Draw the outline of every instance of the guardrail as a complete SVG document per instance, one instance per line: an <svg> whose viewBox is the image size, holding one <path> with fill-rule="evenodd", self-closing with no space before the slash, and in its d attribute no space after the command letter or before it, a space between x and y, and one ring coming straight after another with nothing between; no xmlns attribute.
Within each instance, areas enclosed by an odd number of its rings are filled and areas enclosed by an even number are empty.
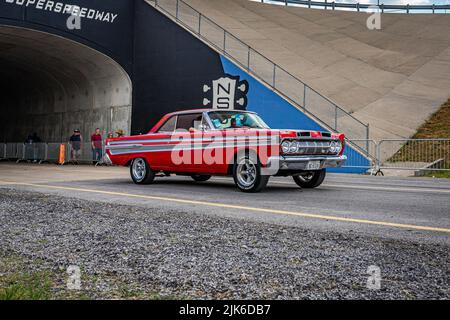
<svg viewBox="0 0 450 320"><path fill-rule="evenodd" d="M80 148L75 150L69 143L0 143L0 160L9 160L16 161L16 163L24 162L45 163L57 163L61 164L82 163L94 163L98 165L104 164L103 157L101 157L105 154L103 145L100 158L94 159L93 151L90 143L81 144ZM64 159L63 163L60 163L61 146L64 146Z"/></svg>
<svg viewBox="0 0 450 320"><path fill-rule="evenodd" d="M446 170L450 171L450 139L388 139L380 141L378 145L377 158L379 162L379 168L384 169L410 170L429 171L442 171Z"/></svg>
<svg viewBox="0 0 450 320"><path fill-rule="evenodd" d="M7 154L6 153L6 144L0 144L0 160L4 160L8 159L6 157Z"/></svg>
<svg viewBox="0 0 450 320"><path fill-rule="evenodd" d="M381 173L381 171L390 169L397 170L405 170L416 171L417 174L433 171L450 171L450 139L385 139L378 142L373 140L361 139L347 140L347 142L352 144L352 148L346 148L346 154L348 158L345 168L356 168L365 169L373 174ZM65 160L64 164L75 163L91 163L96 162L93 158L93 153L90 143L82 144L78 152L74 152L69 143L35 143L31 144L17 143L0 143L0 160L13 160L17 162L59 163L60 157L60 148L62 144L65 150L64 157ZM102 158L97 164L101 165L105 164ZM365 146L366 149L355 147L359 145ZM102 153L104 155L104 145Z"/></svg>
<svg viewBox="0 0 450 320"><path fill-rule="evenodd" d="M450 139L385 139L378 142L371 140L360 139L351 141L353 146L362 145L367 145L367 152L357 148L347 151L349 159L344 167L353 168L366 168L373 174L383 174L382 170L405 170L414 171L416 175L422 175L428 172L437 171L450 171ZM360 156L363 155L370 163L370 165Z"/></svg>
<svg viewBox="0 0 450 320"><path fill-rule="evenodd" d="M335 10L340 8L347 9L352 9L358 12L376 7L383 13L387 11L390 12L398 12L410 14L415 11L425 12L426 11L433 14L440 13L446 14L448 9L450 11L450 5L448 4L439 5L435 4L427 5L412 5L408 4L404 5L388 4L381 3L377 4L366 4L357 2L355 3L343 3L325 0L324 2L319 1L297 0L260 0L261 3L281 3L287 6L290 5L298 5L310 8L318 8Z"/></svg>
<svg viewBox="0 0 450 320"><path fill-rule="evenodd" d="M220 26L183 1L179 0L147 0L147 1L205 42L218 52L229 58L245 71L254 76L260 81L302 111L319 122L332 131L346 130L349 139L356 139L362 137L369 139L369 125L362 122L332 101L315 90L296 77Z"/></svg>
<svg viewBox="0 0 450 320"><path fill-rule="evenodd" d="M375 140L365 139L354 139L352 140L347 140L346 142L351 144L352 148L347 148L345 153L348 158L343 168L354 168L365 169L368 171L376 167L377 163L377 151L378 145Z"/></svg>

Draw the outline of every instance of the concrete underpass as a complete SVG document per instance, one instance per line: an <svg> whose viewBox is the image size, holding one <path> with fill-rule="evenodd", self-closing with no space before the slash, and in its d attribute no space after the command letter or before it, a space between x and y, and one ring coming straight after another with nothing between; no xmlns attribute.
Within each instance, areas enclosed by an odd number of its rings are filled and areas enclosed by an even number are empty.
<svg viewBox="0 0 450 320"><path fill-rule="evenodd" d="M0 68L1 72L0 85L2 89L2 112L5 116L0 117L0 141L24 141L28 134L36 132L45 142L66 141L74 129L80 129L85 138L97 127L107 132L121 129L129 133L132 96L132 85L128 74L112 59L86 46L58 36L23 28L0 26Z"/></svg>

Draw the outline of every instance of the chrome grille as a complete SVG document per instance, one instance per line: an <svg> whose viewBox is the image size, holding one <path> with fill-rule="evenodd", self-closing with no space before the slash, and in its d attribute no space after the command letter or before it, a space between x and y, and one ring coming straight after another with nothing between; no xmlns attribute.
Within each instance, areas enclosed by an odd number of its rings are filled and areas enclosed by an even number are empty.
<svg viewBox="0 0 450 320"><path fill-rule="evenodd" d="M333 140L294 140L288 139L288 141L292 143L296 143L298 152L290 152L291 154L304 155L334 155L338 152L331 152L331 143L335 141Z"/></svg>
<svg viewBox="0 0 450 320"><path fill-rule="evenodd" d="M298 141L297 143L299 147L299 151L298 152L299 154L314 155L324 155L329 154L331 141Z"/></svg>

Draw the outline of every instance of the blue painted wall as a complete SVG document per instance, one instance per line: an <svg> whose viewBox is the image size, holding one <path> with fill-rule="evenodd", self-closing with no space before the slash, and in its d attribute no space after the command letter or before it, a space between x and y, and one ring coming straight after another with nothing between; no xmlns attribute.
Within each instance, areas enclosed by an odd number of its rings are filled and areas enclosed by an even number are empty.
<svg viewBox="0 0 450 320"><path fill-rule="evenodd" d="M305 130L328 131L312 119L282 98L277 94L263 85L257 80L245 72L225 57L221 56L223 68L225 73L234 76L239 76L241 80L247 80L249 84L249 91L247 95L248 101L247 110L257 112L271 128L278 129L300 129ZM365 173L370 166L370 161L352 148L347 146L344 153L348 158L347 167L335 169L328 169L329 172L352 173Z"/></svg>

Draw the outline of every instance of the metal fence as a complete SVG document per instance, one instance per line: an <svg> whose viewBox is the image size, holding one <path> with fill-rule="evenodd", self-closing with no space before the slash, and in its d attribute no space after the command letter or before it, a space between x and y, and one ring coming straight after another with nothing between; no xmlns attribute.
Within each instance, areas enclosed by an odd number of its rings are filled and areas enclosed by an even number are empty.
<svg viewBox="0 0 450 320"><path fill-rule="evenodd" d="M450 139L391 139L387 140L381 140L378 145L377 158L379 162L379 167L385 169L435 171L450 170Z"/></svg>
<svg viewBox="0 0 450 320"><path fill-rule="evenodd" d="M404 170L415 171L415 175L420 175L434 171L450 171L450 139L385 139L377 142L373 140L359 139L361 140L352 140L352 149L348 148L346 152L348 160L344 167L347 168L365 168L373 174L382 173L382 170ZM354 147L359 145L366 145L365 149Z"/></svg>
<svg viewBox="0 0 450 320"><path fill-rule="evenodd" d="M363 169L368 171L376 167L377 163L377 152L378 144L374 140L364 139L355 139L350 141L347 141L347 143L351 143L352 148L346 148L345 151L347 158L344 168Z"/></svg>
<svg viewBox="0 0 450 320"><path fill-rule="evenodd" d="M7 155L6 152L6 144L0 144L0 160L4 160L7 159L6 156Z"/></svg>
<svg viewBox="0 0 450 320"><path fill-rule="evenodd" d="M50 163L59 163L60 161L61 146L64 146L64 162L61 164L82 163L89 163L104 164L103 157L105 153L104 145L100 154L96 154L94 159L94 154L90 143L82 144L79 149L73 149L69 143L4 143L0 145L0 159L19 162Z"/></svg>
<svg viewBox="0 0 450 320"><path fill-rule="evenodd" d="M258 0L262 3L276 4L293 5L311 8L331 9L332 10L340 9L360 11L366 11L377 6L382 13L387 12L397 12L410 14L416 12L423 12L435 14L436 13L444 13L450 12L450 4L444 4L440 5L434 4L427 5L393 4L386 4L382 3L376 4L361 3L357 2L353 3L345 3L325 0L323 1L295 0Z"/></svg>
<svg viewBox="0 0 450 320"><path fill-rule="evenodd" d="M352 143L352 148L346 148L345 154L348 158L344 168L361 169L361 174L365 171L375 173L387 169L417 171L417 173L435 171L450 171L450 139L387 139L377 142L373 140L360 139L346 141ZM0 159L5 160L13 160L17 162L55 163L59 163L61 144L65 149L65 164L76 163L90 163L105 164L102 158L94 160L91 145L88 143L82 144L79 150L72 149L69 143L35 143L31 144L17 143L0 143ZM106 154L103 145L102 155ZM358 148L359 144L364 147Z"/></svg>
<svg viewBox="0 0 450 320"><path fill-rule="evenodd" d="M242 68L266 85L292 104L331 130L338 131L345 128L349 139L355 139L363 137L369 140L369 125L363 123L352 115L287 71L232 34L221 27L213 21L203 15L195 9L181 0L146 0L150 3L204 41L217 51L229 58Z"/></svg>

